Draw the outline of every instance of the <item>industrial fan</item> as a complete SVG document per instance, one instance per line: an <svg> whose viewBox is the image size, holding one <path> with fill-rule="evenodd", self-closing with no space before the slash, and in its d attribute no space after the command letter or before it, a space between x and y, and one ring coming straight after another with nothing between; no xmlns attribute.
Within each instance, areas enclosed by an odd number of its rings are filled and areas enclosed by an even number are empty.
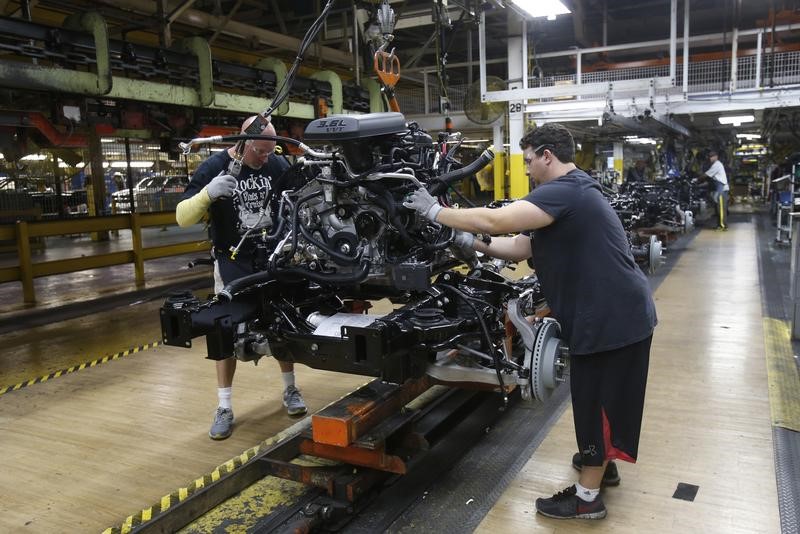
<svg viewBox="0 0 800 534"><path fill-rule="evenodd" d="M464 110L468 119L474 123L484 125L490 124L494 122L505 113L506 107L506 102L482 102L480 81L475 81L468 89L465 99ZM486 81L486 91L500 91L506 89L506 82L497 77L491 76L487 76Z"/></svg>

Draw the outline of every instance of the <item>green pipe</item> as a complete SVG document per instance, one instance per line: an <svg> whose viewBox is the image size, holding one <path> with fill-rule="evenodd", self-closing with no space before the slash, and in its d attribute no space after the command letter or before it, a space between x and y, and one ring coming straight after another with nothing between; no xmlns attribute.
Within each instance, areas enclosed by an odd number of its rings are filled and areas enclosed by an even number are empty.
<svg viewBox="0 0 800 534"><path fill-rule="evenodd" d="M283 83L287 75L287 69L285 64L280 60L276 58L262 58L253 66L257 69L270 71L274 72L276 79L275 86L277 91ZM286 116L289 112L290 103L286 99L273 114L279 116Z"/></svg>
<svg viewBox="0 0 800 534"><path fill-rule="evenodd" d="M369 91L370 99L370 112L381 112L385 111L383 97L380 85L377 81L371 78L363 78L361 86Z"/></svg>
<svg viewBox="0 0 800 534"><path fill-rule="evenodd" d="M199 91L200 103L202 107L210 107L214 100L215 93L213 83L212 61L211 50L207 40L197 36L182 39L179 45L178 49L184 52L190 52L196 56L198 61L199 85Z"/></svg>
<svg viewBox="0 0 800 534"><path fill-rule="evenodd" d="M328 70L324 71L318 71L311 75L311 79L319 80L328 82L330 84L332 93L332 114L343 114L343 99L341 78L335 72Z"/></svg>
<svg viewBox="0 0 800 534"><path fill-rule="evenodd" d="M98 96L95 88L96 76L92 73L56 68L48 68L32 65L0 60L0 86L29 90L40 90ZM193 88L119 77L113 77L112 89L107 93L106 97L190 107L202 107L200 94ZM270 103L269 99L217 92L213 101L207 108L252 114L264 109ZM297 118L314 119L314 109L312 105L292 102L289 106L287 116Z"/></svg>
<svg viewBox="0 0 800 534"><path fill-rule="evenodd" d="M111 71L108 34L107 28L104 18L97 11L70 14L64 21L64 28L87 31L93 35L96 58L97 75L92 75L92 79L86 79L81 82L88 85L79 93L95 95L107 95L112 87L113 79Z"/></svg>

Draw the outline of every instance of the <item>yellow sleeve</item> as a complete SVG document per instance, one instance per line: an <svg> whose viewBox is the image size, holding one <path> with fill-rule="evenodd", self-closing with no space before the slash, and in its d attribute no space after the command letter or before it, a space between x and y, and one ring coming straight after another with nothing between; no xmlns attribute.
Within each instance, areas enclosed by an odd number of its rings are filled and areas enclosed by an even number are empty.
<svg viewBox="0 0 800 534"><path fill-rule="evenodd" d="M181 201L176 208L176 220L179 226L184 227L190 226L198 222L204 216L212 202L207 192L206 187L203 187L197 194L187 199Z"/></svg>

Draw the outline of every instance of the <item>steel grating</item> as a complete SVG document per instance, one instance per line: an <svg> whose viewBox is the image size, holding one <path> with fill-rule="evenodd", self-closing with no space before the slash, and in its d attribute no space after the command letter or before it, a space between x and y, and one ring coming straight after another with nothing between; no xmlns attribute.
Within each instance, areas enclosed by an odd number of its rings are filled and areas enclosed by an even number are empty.
<svg viewBox="0 0 800 534"><path fill-rule="evenodd" d="M787 322L791 316L792 305L790 291L790 248L778 246L774 240L774 229L766 215L756 216L756 233L763 316L768 319ZM777 426L773 426L773 442L777 490L781 527L781 533L800 534L800 460L800 433ZM798 342L794 341L791 348L796 355L798 351Z"/></svg>
<svg viewBox="0 0 800 534"><path fill-rule="evenodd" d="M800 479L800 433L776 426L773 429L773 438L777 488L780 514L781 532L785 534L799 534L800 530Z"/></svg>

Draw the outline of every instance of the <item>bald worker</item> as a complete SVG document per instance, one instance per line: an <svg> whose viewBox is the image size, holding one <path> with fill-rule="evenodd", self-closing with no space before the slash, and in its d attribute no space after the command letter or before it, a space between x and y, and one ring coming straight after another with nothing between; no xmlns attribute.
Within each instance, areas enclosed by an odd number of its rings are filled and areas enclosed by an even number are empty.
<svg viewBox="0 0 800 534"><path fill-rule="evenodd" d="M241 171L237 177L228 174L229 164L235 154L235 147L215 153L200 165L192 177L176 210L176 219L181 228L198 222L206 212L210 213L210 232L215 260L214 270L215 292L219 293L225 285L234 280L253 273L264 259L265 244L262 239L262 230L271 228L273 222L269 213L262 216L260 210L266 198L279 199L283 188L277 183L289 164L274 153L276 142L264 140L249 140L244 143ZM234 418L231 401L233 379L237 361L235 357L216 361L216 370L219 402L209 434L212 439L219 440L229 437L233 429ZM302 415L308 410L295 384L294 363L278 361L284 384L283 403L289 415ZM231 249L238 245L243 235L252 229L235 258L231 258ZM275 135L275 128L269 123L263 131L263 135ZM242 133L257 117L253 115L243 122Z"/></svg>

